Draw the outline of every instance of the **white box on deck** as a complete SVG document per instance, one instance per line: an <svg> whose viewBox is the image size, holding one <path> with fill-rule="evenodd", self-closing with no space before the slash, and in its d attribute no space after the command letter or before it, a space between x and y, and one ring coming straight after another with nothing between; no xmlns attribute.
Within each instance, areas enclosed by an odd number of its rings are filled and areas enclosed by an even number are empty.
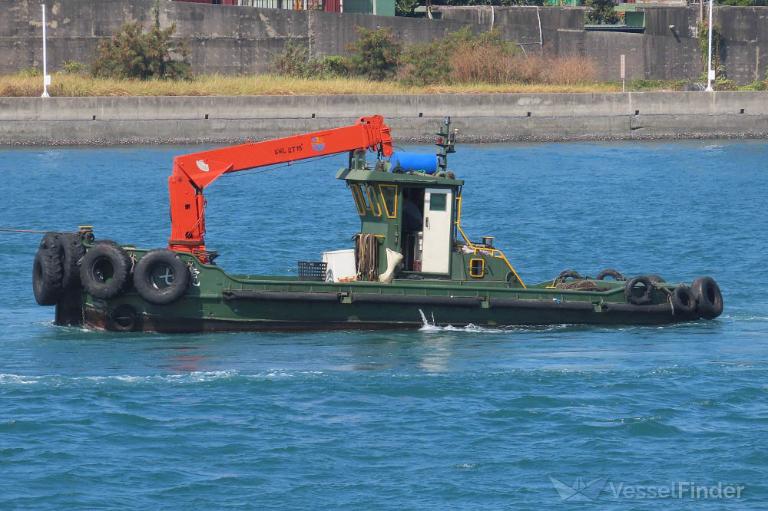
<svg viewBox="0 0 768 511"><path fill-rule="evenodd" d="M326 273L326 281L338 282L344 278L352 278L356 276L355 253L354 249L345 249L343 250L327 251L322 254L322 261L327 264Z"/></svg>

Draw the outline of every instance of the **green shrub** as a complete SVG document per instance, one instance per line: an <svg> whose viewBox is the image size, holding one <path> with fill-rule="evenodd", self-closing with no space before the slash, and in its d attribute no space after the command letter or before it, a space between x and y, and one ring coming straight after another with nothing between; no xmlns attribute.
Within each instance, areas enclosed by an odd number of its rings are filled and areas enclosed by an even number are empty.
<svg viewBox="0 0 768 511"><path fill-rule="evenodd" d="M651 79L634 79L626 82L626 89L629 91L651 91L666 90L681 91L686 90L686 87L690 87L688 80L673 80Z"/></svg>
<svg viewBox="0 0 768 511"><path fill-rule="evenodd" d="M400 81L407 85L424 85L449 82L452 69L449 56L445 51L445 40L424 44L418 44L408 48L403 54L399 71Z"/></svg>
<svg viewBox="0 0 768 511"><path fill-rule="evenodd" d="M271 71L276 74L283 76L287 76L303 78L307 77L310 73L309 66L310 63L308 47L304 44L298 43L294 41L289 41L280 53L276 54L271 63Z"/></svg>
<svg viewBox="0 0 768 511"><path fill-rule="evenodd" d="M332 56L327 56L318 61L320 74L325 77L347 77L351 74L350 69L351 65L348 58L336 55L330 55Z"/></svg>
<svg viewBox="0 0 768 511"><path fill-rule="evenodd" d="M412 46L406 49L401 59L402 63L399 75L402 82L408 85L424 85L440 83L503 83L509 81L531 81L527 78L520 78L519 74L527 77L532 67L524 59L514 44L504 40L497 30L474 34L466 27L430 43Z"/></svg>
<svg viewBox="0 0 768 511"><path fill-rule="evenodd" d="M719 25L714 23L712 33L712 67L715 71L715 79L713 85L714 90L735 90L736 86L735 81L727 79L727 72L722 60L723 55L722 46L723 37ZM701 82L707 83L708 79L707 73L709 38L709 30L708 23L704 22L699 22L697 28L697 36L700 50L701 64L703 70L700 78Z"/></svg>
<svg viewBox="0 0 768 511"><path fill-rule="evenodd" d="M61 72L65 74L76 75L85 74L87 71L87 66L81 62L77 61L69 60L63 62Z"/></svg>
<svg viewBox="0 0 768 511"><path fill-rule="evenodd" d="M738 88L739 90L752 91L763 91L768 90L768 83L765 81L756 80L756 81Z"/></svg>
<svg viewBox="0 0 768 511"><path fill-rule="evenodd" d="M699 22L697 28L697 36L699 44L700 54L702 65L706 73L708 60L709 32L708 23L704 22ZM721 58L722 34L718 25L714 23L712 34L712 68L718 70L721 68Z"/></svg>
<svg viewBox="0 0 768 511"><path fill-rule="evenodd" d="M503 39L500 30L494 29L477 34L473 34L468 27L464 28L451 34L446 38L449 45L455 48L461 47L482 48L494 48L502 53L511 55L521 53L515 43Z"/></svg>
<svg viewBox="0 0 768 511"><path fill-rule="evenodd" d="M363 76L373 80L380 81L393 78L396 74L400 59L402 49L391 29L387 28L381 28L374 30L370 30L357 26L359 37L357 41L349 45L350 56L350 68L353 74Z"/></svg>
<svg viewBox="0 0 768 511"><path fill-rule="evenodd" d="M128 22L110 40L101 42L98 48L96 58L92 66L92 72L96 77L154 79L190 79L192 70L187 60L188 52L185 44L171 39L176 29L175 24L165 29L160 28L158 7L154 9L155 22L149 32L144 32L142 27L136 22Z"/></svg>
<svg viewBox="0 0 768 511"><path fill-rule="evenodd" d="M42 70L36 67L28 67L20 70L18 74L23 77L35 77L42 76Z"/></svg>
<svg viewBox="0 0 768 511"><path fill-rule="evenodd" d="M350 65L349 60L341 56L328 56L317 59L310 58L308 46L290 40L285 46L283 50L275 56L271 63L271 72L278 75L300 78L320 78L343 77L350 75Z"/></svg>
<svg viewBox="0 0 768 511"><path fill-rule="evenodd" d="M722 91L733 91L738 89L737 85L734 80L728 79L724 74L717 76L713 86L715 90Z"/></svg>

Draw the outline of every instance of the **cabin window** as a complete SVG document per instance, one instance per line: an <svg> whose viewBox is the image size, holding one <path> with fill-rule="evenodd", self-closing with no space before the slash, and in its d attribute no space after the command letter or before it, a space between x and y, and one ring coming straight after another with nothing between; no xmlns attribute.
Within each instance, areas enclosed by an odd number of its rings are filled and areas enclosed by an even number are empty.
<svg viewBox="0 0 768 511"><path fill-rule="evenodd" d="M485 271L485 260L482 258L471 258L469 262L469 271L470 277L476 278L480 278L484 277Z"/></svg>
<svg viewBox="0 0 768 511"><path fill-rule="evenodd" d="M355 204L357 209L360 216L364 216L368 207L366 202L365 197L359 185L355 184L351 184L350 186Z"/></svg>
<svg viewBox="0 0 768 511"><path fill-rule="evenodd" d="M377 217L381 217L382 213L380 204L378 200L374 185L366 185L366 193L369 203L372 214Z"/></svg>
<svg viewBox="0 0 768 511"><path fill-rule="evenodd" d="M430 204L429 211L446 211L447 199L447 194L441 193L430 193Z"/></svg>
<svg viewBox="0 0 768 511"><path fill-rule="evenodd" d="M396 218L397 214L398 198L398 192L397 185L387 185L381 184L379 187L381 198L388 218Z"/></svg>

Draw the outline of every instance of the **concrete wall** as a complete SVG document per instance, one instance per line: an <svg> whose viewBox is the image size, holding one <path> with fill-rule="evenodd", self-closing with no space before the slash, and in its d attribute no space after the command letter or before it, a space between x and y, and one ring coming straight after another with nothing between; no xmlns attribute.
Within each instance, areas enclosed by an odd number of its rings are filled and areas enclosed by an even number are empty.
<svg viewBox="0 0 768 511"><path fill-rule="evenodd" d="M690 137L768 137L768 93L756 92L685 93L529 94L374 96L145 97L95 98L0 98L0 144L15 145L222 142L263 139L334 127L354 122L359 116L379 113L385 116L397 141L431 140L438 121L447 115L452 116L462 141L679 138Z"/></svg>
<svg viewBox="0 0 768 511"><path fill-rule="evenodd" d="M528 51L540 49L555 55L577 54L590 57L598 64L601 79L618 80L620 55L626 54L627 78L664 79L698 79L703 71L697 33L699 7L655 7L647 6L642 8L646 15L646 30L640 34L632 33L583 31L584 8L488 7L440 7L442 18L499 30L506 39L521 43ZM723 61L728 77L740 83L748 83L765 76L768 65L768 7L724 7L715 8L715 23L719 25L723 39Z"/></svg>
<svg viewBox="0 0 768 511"><path fill-rule="evenodd" d="M399 40L412 43L430 41L465 26L462 22L450 20L427 20L358 14L341 14L316 11L296 11L174 2L161 0L160 21L164 27L176 22L178 37L186 39L191 53L191 62L195 72L237 74L266 71L273 57L290 41L307 44L314 55L344 54L348 44L357 39L355 27L392 27ZM152 21L151 11L155 0L57 0L48 2L48 51L50 68L57 71L66 60L92 62L99 41L112 35L127 21L139 21L149 26ZM0 0L0 73L10 73L32 66L39 66L42 58L40 1L34 0Z"/></svg>
<svg viewBox="0 0 768 511"><path fill-rule="evenodd" d="M476 31L497 28L507 40L518 42L527 51L543 51L559 55L576 54L588 56L598 64L601 79L619 80L619 55L626 54L628 78L667 79L698 79L703 70L696 32L698 7L645 7L646 28L643 34L612 32L587 32L583 30L584 8L492 7L488 6L440 8L441 20L269 9L199 4L161 0L161 21L165 25L176 22L179 36L188 40L195 72L238 74L265 71L273 57L289 40L307 44L314 55L344 54L348 44L356 39L355 27L391 27L403 43L431 41L467 25ZM91 61L99 41L113 34L127 20L137 20L149 25L154 0L49 0L49 57L52 69L57 70L65 60ZM723 60L729 77L740 83L748 83L765 76L768 65L768 7L717 7L715 16L724 37ZM14 72L27 67L40 65L41 49L39 0L0 0L0 73Z"/></svg>

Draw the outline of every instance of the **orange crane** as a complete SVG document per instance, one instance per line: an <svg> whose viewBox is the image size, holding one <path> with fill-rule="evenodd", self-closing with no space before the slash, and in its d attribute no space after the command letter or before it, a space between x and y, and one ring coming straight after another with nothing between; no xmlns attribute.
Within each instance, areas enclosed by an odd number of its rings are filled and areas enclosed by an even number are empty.
<svg viewBox="0 0 768 511"><path fill-rule="evenodd" d="M203 262L209 262L209 256L205 246L205 201L203 190L221 175L266 166L339 153L372 150L385 157L392 155L392 141L389 127L385 124L382 116L376 115L360 118L354 125L254 143L250 143L183 155L174 158L173 171L169 179L171 223L171 236L169 242L169 250L192 253Z"/></svg>

